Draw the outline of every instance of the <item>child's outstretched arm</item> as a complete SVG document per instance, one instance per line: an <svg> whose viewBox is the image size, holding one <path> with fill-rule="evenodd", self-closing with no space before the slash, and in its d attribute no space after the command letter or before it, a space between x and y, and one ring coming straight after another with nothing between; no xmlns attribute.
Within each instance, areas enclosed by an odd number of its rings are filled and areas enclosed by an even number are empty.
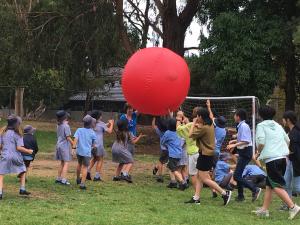
<svg viewBox="0 0 300 225"><path fill-rule="evenodd" d="M211 120L214 120L214 115L211 109L211 103L209 99L208 99L206 103L208 111L209 111L209 116Z"/></svg>
<svg viewBox="0 0 300 225"><path fill-rule="evenodd" d="M135 144L143 137L147 136L145 134L144 136L141 132L140 135L138 137L132 138L131 139L132 143Z"/></svg>
<svg viewBox="0 0 300 225"><path fill-rule="evenodd" d="M152 122L152 128L155 129L157 128L156 123L156 117L153 117Z"/></svg>
<svg viewBox="0 0 300 225"><path fill-rule="evenodd" d="M32 154L33 152L33 150L32 149L28 149L24 147L20 146L18 146L16 147L17 151L27 154Z"/></svg>
<svg viewBox="0 0 300 225"><path fill-rule="evenodd" d="M108 128L109 128L106 132L110 134L113 132L114 124L114 120L109 120L108 123Z"/></svg>

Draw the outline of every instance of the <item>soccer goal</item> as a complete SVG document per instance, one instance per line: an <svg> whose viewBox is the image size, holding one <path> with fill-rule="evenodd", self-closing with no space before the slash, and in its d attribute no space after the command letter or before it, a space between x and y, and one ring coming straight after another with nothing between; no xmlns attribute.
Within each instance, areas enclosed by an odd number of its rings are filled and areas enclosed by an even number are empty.
<svg viewBox="0 0 300 225"><path fill-rule="evenodd" d="M255 127L257 123L258 113L257 111L259 107L259 100L254 96L240 96L238 97L187 97L181 107L187 117L191 118L192 112L195 107L206 107L206 101L209 99L211 103L211 108L215 115L222 116L226 117L227 123L226 127L232 129L236 127L234 120L234 115L237 109L244 108L247 112L247 122L251 128L252 132L253 146L254 151L255 149ZM227 140L228 142L228 137Z"/></svg>

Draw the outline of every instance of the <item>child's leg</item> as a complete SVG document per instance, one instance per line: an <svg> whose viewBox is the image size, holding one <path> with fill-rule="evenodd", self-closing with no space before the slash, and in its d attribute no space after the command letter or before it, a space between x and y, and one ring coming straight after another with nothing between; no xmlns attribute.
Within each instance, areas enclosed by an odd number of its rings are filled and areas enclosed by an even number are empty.
<svg viewBox="0 0 300 225"><path fill-rule="evenodd" d="M122 169L124 164L119 164L117 168L116 167L116 171L115 175L116 177L120 176Z"/></svg>
<svg viewBox="0 0 300 225"><path fill-rule="evenodd" d="M266 186L266 192L265 190L264 200L262 208L263 211L268 210L271 203L272 197L272 192L273 192L271 188L268 186Z"/></svg>
<svg viewBox="0 0 300 225"><path fill-rule="evenodd" d="M81 169L81 164L78 163L77 166L76 171L76 175L78 181L80 179Z"/></svg>
<svg viewBox="0 0 300 225"><path fill-rule="evenodd" d="M286 191L282 188L277 187L272 190L280 197L280 198L289 208L293 208L295 204L294 203L291 199Z"/></svg>
<svg viewBox="0 0 300 225"><path fill-rule="evenodd" d="M176 178L174 172L169 171L171 172L169 173L170 177L171 183L176 183Z"/></svg>
<svg viewBox="0 0 300 225"><path fill-rule="evenodd" d="M226 194L226 191L221 188L215 181L211 180L211 178L208 171L199 171L199 174L198 172L201 182L202 182L208 186L212 189L216 190L218 192L223 195Z"/></svg>
<svg viewBox="0 0 300 225"><path fill-rule="evenodd" d="M96 162L95 157L93 157L90 162L90 166L88 168L88 172L90 172L94 166Z"/></svg>
<svg viewBox="0 0 300 225"><path fill-rule="evenodd" d="M0 175L0 195L4 194L3 193L3 187L4 175Z"/></svg>
<svg viewBox="0 0 300 225"><path fill-rule="evenodd" d="M195 190L194 199L197 200L200 198L200 194L203 186L203 183L201 181L199 176L198 175L194 175L196 176L192 176L196 178L195 181Z"/></svg>
<svg viewBox="0 0 300 225"><path fill-rule="evenodd" d="M178 181L181 183L184 183L184 180L182 176L182 173L177 170L175 171L174 172L175 177L177 180Z"/></svg>
<svg viewBox="0 0 300 225"><path fill-rule="evenodd" d="M104 157L97 157L96 160L96 173L99 173L99 177L102 172L102 169L104 161Z"/></svg>
<svg viewBox="0 0 300 225"><path fill-rule="evenodd" d="M66 160L63 164L61 175L62 180L63 179L66 179L67 174L68 170L69 162L66 162Z"/></svg>
<svg viewBox="0 0 300 225"><path fill-rule="evenodd" d="M84 185L86 181L87 172L88 168L88 166L84 165L82 165L81 168L81 172L82 176L81 181L81 185Z"/></svg>
<svg viewBox="0 0 300 225"><path fill-rule="evenodd" d="M60 181L61 181L62 177L60 176L62 176L62 172L64 164L64 161L61 161L59 166L58 171L57 180Z"/></svg>
<svg viewBox="0 0 300 225"><path fill-rule="evenodd" d="M125 164L123 167L122 172L128 174L129 174L130 170L132 169L133 163L127 163L129 164Z"/></svg>
<svg viewBox="0 0 300 225"><path fill-rule="evenodd" d="M163 175L163 164L159 161L156 166L156 167L158 170L158 175L161 176Z"/></svg>
<svg viewBox="0 0 300 225"><path fill-rule="evenodd" d="M25 174L27 173L23 172L25 173L20 174L20 190L25 191L26 189L25 190L26 180L26 175Z"/></svg>

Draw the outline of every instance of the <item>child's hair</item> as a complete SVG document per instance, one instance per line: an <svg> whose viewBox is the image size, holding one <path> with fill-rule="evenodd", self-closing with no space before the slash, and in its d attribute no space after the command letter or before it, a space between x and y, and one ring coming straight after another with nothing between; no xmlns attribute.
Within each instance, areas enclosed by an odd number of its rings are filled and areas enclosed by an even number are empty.
<svg viewBox="0 0 300 225"><path fill-rule="evenodd" d="M293 111L286 111L283 116L283 117L285 120L289 119L292 124L296 126L295 127L299 130L300 130L300 125L298 121L296 113Z"/></svg>
<svg viewBox="0 0 300 225"><path fill-rule="evenodd" d="M176 119L172 118L171 117L168 121L168 125L167 128L170 132L171 131L175 132L176 130L176 126L177 122Z"/></svg>
<svg viewBox="0 0 300 225"><path fill-rule="evenodd" d="M194 107L192 112L192 116L191 114L192 118L190 119L193 119L197 117L197 113L200 109L202 107Z"/></svg>
<svg viewBox="0 0 300 225"><path fill-rule="evenodd" d="M64 123L62 122L69 118L70 116L68 112L67 114L67 112L63 110L60 110L56 112L56 115L58 124Z"/></svg>
<svg viewBox="0 0 300 225"><path fill-rule="evenodd" d="M23 136L23 132L20 126L22 121L21 122L21 118L14 115L10 115L9 117L8 115L7 122L7 126L3 127L0 132L1 135L5 133L9 130L12 130L18 134L18 135Z"/></svg>
<svg viewBox="0 0 300 225"><path fill-rule="evenodd" d="M235 115L239 117L241 121L247 120L247 113L245 109L238 109L235 114Z"/></svg>
<svg viewBox="0 0 300 225"><path fill-rule="evenodd" d="M102 112L98 110L93 110L90 115L94 118L94 119L99 120L102 115Z"/></svg>
<svg viewBox="0 0 300 225"><path fill-rule="evenodd" d="M272 120L276 114L276 113L275 109L269 106L263 106L259 108L259 116L264 120Z"/></svg>
<svg viewBox="0 0 300 225"><path fill-rule="evenodd" d="M165 132L166 131L168 126L167 121L167 120L160 117L159 116L156 120L156 124L158 129L162 132Z"/></svg>
<svg viewBox="0 0 300 225"><path fill-rule="evenodd" d="M130 104L126 103L125 102L124 109L124 113L128 113L127 112L128 109L133 109L133 108Z"/></svg>
<svg viewBox="0 0 300 225"><path fill-rule="evenodd" d="M117 142L121 142L125 143L127 138L128 138L128 121L126 120L118 120L117 123L117 127L118 129L116 133Z"/></svg>
<svg viewBox="0 0 300 225"><path fill-rule="evenodd" d="M209 111L205 108L201 108L197 111L197 115L202 118L202 121L203 119L205 125L210 125L208 126L212 125L213 121L211 119L209 115Z"/></svg>

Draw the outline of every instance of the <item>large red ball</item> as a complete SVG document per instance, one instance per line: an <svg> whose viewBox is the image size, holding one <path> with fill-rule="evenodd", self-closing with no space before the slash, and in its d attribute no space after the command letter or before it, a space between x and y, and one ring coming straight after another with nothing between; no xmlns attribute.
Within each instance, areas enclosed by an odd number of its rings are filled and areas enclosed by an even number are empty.
<svg viewBox="0 0 300 225"><path fill-rule="evenodd" d="M146 48L138 51L129 59L125 67L122 77L122 87L123 93L127 102L140 112L145 114L158 115L166 115L170 109L170 111L174 111L178 109L187 96L190 85L190 73L187 65L184 59L170 50L165 48L154 48Z"/></svg>

